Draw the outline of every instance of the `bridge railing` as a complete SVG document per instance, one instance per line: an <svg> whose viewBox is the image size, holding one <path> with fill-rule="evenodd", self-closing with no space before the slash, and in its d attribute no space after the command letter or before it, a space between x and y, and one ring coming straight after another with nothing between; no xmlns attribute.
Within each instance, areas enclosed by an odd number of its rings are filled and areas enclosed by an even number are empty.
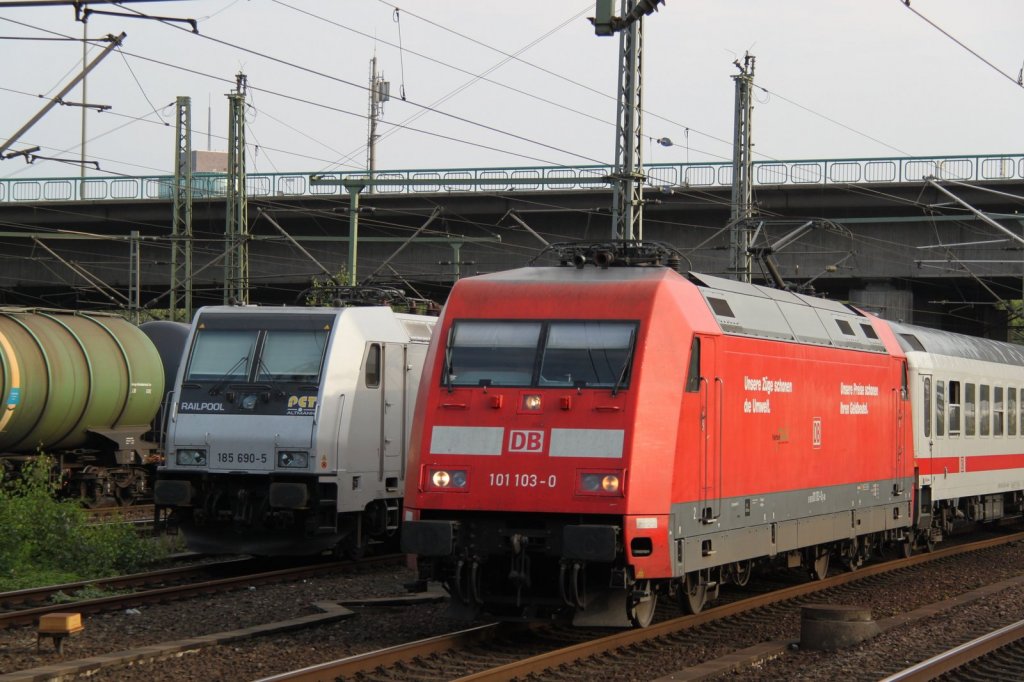
<svg viewBox="0 0 1024 682"><path fill-rule="evenodd" d="M917 183L927 176L964 181L1008 180L1024 178L1024 154L774 161L758 161L753 164L753 179L756 186L890 183ZM585 166L565 166L391 170L377 171L375 178L414 181L407 184L375 188L377 194L390 194L492 192L593 188L593 178L609 176L612 166L589 165ZM135 177L0 179L0 203L62 201L170 200L174 191L174 176L139 176ZM645 164L648 186L660 188L685 187L707 188L731 186L732 181L731 162L710 163ZM342 194L341 183L311 184L310 173L254 173L247 176L247 192L250 197L297 197ZM227 191L225 174L193 173L193 198L223 197ZM320 178L334 180L365 177L365 172L315 173ZM538 182L535 186L523 180L556 179L571 181L552 185ZM475 180L474 184L447 184L446 180Z"/></svg>

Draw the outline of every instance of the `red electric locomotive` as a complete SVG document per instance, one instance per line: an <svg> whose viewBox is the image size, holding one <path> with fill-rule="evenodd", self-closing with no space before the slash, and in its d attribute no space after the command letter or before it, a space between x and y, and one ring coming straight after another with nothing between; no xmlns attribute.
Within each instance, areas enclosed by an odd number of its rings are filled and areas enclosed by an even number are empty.
<svg viewBox="0 0 1024 682"><path fill-rule="evenodd" d="M633 267L620 267L621 252L577 250L562 256L567 267L531 267L461 280L452 291L428 352L413 431L405 501L404 550L418 556L420 579L441 581L464 610L508 618L572 616L577 624L647 625L659 595L676 596L689 611L698 612L724 582L746 583L756 560L768 559L824 577L831 555L855 566L879 544L907 546L911 536L913 476L906 357L889 326L844 304L693 273L686 276L661 265L669 254L657 247L637 244L625 252Z"/></svg>

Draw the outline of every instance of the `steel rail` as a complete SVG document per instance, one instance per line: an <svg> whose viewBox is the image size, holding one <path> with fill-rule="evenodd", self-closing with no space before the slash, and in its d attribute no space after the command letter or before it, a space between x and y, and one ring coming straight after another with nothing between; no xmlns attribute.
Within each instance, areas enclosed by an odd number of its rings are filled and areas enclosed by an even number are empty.
<svg viewBox="0 0 1024 682"><path fill-rule="evenodd" d="M332 682L339 678L348 678L357 674L370 672L380 667L446 652L472 644L488 641L497 635L502 626L498 623L491 623L460 631L357 655L261 679L256 682Z"/></svg>
<svg viewBox="0 0 1024 682"><path fill-rule="evenodd" d="M1019 621L982 636L921 662L889 677L884 678L881 682L926 682L937 678L938 676L961 667L985 655L1016 642L1024 638L1024 621Z"/></svg>
<svg viewBox="0 0 1024 682"><path fill-rule="evenodd" d="M1011 542L1024 541L1024 532L1008 535L861 568L844 574L783 589L707 610L699 614L679 617L641 629L624 630L608 636L558 649L459 678L458 682L522 678L614 650L655 639L769 605L797 598L874 576L993 547ZM261 679L257 682L327 682L426 656L464 648L502 633L502 624L491 624L480 627L337 660Z"/></svg>
<svg viewBox="0 0 1024 682"><path fill-rule="evenodd" d="M57 593L71 594L88 588L111 590L125 589L168 582L174 580L184 580L207 574L214 570L239 566L252 559L235 559L227 561L162 569L154 571L80 581L55 585L44 586L0 593L0 607L9 608L17 604L36 603L48 600Z"/></svg>
<svg viewBox="0 0 1024 682"><path fill-rule="evenodd" d="M181 585L60 604L54 604L15 611L0 613L0 629L18 625L33 624L41 615L72 610L84 614L124 608L144 604L233 590L245 586L274 583L316 576L341 570L352 570L378 564L391 563L404 559L404 555L390 555L360 560L360 562L340 561L296 567L258 573L248 573L236 576Z"/></svg>
<svg viewBox="0 0 1024 682"><path fill-rule="evenodd" d="M627 630L581 644L550 652L472 675L459 678L459 682L479 682L485 680L504 680L539 673L555 667L675 633L769 605L797 598L874 576L1015 541L1024 540L1024 533L1017 533L1009 536L991 539L862 568L823 580L809 582L707 610L699 614L672 619L643 629Z"/></svg>

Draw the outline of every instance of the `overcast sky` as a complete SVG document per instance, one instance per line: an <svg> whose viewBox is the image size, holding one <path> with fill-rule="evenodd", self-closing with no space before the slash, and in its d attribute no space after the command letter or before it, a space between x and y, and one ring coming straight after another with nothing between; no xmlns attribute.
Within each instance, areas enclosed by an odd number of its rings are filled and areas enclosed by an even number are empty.
<svg viewBox="0 0 1024 682"><path fill-rule="evenodd" d="M128 37L87 78L87 103L112 107L108 112L87 111L87 158L98 162L104 174L170 174L173 167L175 98L192 97L193 149L226 150L228 93L239 70L248 75L249 172L309 172L366 167L368 65L374 53L392 91L379 128L378 169L613 163L619 38L596 37L587 17L594 14L594 0L395 0L197 0L129 4L116 12L197 19L198 36L185 25L93 14L86 25L89 38L125 32ZM671 0L645 22L644 155L647 162L722 161L731 159L735 62L748 52L756 57L756 99L752 125L757 160L1021 153L1024 91L1016 82L1024 60L1024 2L1013 0L889 0ZM72 7L14 8L0 3L0 144L9 138L70 80L82 64L82 42L16 40L11 38L83 37ZM39 155L79 159L82 130L80 108L58 105L10 149L41 148ZM77 165L14 158L0 161L0 177L78 176ZM653 143L664 136L674 141L671 148ZM80 88L66 98L80 103Z"/></svg>

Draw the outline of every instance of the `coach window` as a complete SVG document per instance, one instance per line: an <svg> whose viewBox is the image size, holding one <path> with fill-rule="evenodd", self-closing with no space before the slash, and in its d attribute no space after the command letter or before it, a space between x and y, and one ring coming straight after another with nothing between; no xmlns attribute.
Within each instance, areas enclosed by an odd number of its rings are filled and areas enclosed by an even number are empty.
<svg viewBox="0 0 1024 682"><path fill-rule="evenodd" d="M972 383L965 384L963 409L964 415L964 434L969 437L976 435L976 385Z"/></svg>
<svg viewBox="0 0 1024 682"><path fill-rule="evenodd" d="M945 381L936 381L935 408L936 432L936 436L945 436L945 413L946 404Z"/></svg>
<svg viewBox="0 0 1024 682"><path fill-rule="evenodd" d="M700 376L701 346L699 337L694 337L691 346L686 385L686 392L700 392Z"/></svg>
<svg viewBox="0 0 1024 682"><path fill-rule="evenodd" d="M1019 399L1018 406L1019 410L1018 417L1019 417L1018 422L1020 425L1020 435L1024 436L1024 387L1019 390L1020 401Z"/></svg>
<svg viewBox="0 0 1024 682"><path fill-rule="evenodd" d="M1017 390L1014 386L1007 389L1007 404L1006 408L1007 432L1007 436L1017 436Z"/></svg>
<svg viewBox="0 0 1024 682"><path fill-rule="evenodd" d="M979 385L978 413L979 419L979 434L982 436L990 436L990 431L991 414L990 387L987 385Z"/></svg>
<svg viewBox="0 0 1024 682"><path fill-rule="evenodd" d="M369 346L366 360L365 369L365 383L368 388L375 388L379 387L381 378L381 348L380 344L374 343Z"/></svg>
<svg viewBox="0 0 1024 682"><path fill-rule="evenodd" d="M931 437L932 410L931 403L931 377L923 377L923 428L925 437Z"/></svg>
<svg viewBox="0 0 1024 682"><path fill-rule="evenodd" d="M996 385L993 389L993 414L992 435L999 437L1004 435L1004 388Z"/></svg>
<svg viewBox="0 0 1024 682"><path fill-rule="evenodd" d="M948 432L950 436L959 436L961 432L961 385L959 381L950 381L948 385L948 411L949 421Z"/></svg>

